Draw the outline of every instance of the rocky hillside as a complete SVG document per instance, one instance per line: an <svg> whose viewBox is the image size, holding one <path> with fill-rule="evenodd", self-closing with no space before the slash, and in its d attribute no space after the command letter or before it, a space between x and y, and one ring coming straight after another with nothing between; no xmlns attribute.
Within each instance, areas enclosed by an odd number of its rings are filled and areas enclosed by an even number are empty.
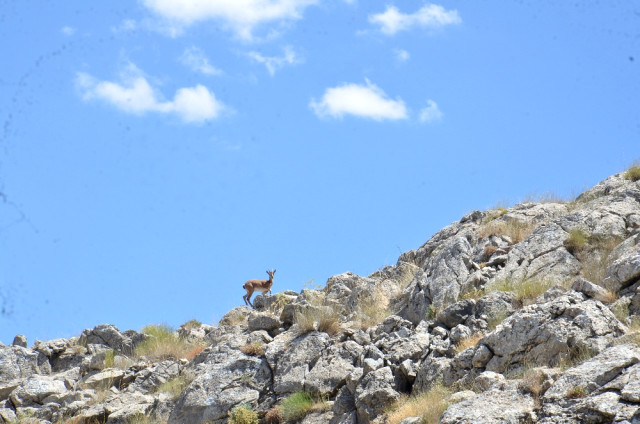
<svg viewBox="0 0 640 424"><path fill-rule="evenodd" d="M216 327L190 321L174 333L160 326L123 332L109 324L86 330L79 337L34 343L30 348L19 335L12 346L0 346L0 423L280 423L449 423L640 423L640 183L630 171L606 179L571 202L524 203L508 208L472 212L437 233L420 248L402 254L397 263L365 277L347 273L331 277L324 287L255 297L255 310L243 305L228 312Z"/></svg>

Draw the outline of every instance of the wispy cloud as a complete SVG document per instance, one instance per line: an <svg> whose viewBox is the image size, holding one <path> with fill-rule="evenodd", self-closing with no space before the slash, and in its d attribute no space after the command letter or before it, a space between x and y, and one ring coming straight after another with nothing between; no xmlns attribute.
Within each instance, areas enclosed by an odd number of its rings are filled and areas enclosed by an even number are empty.
<svg viewBox="0 0 640 424"><path fill-rule="evenodd" d="M399 98L394 100L389 98L385 92L368 80L365 85L353 84L347 84L327 89L320 101L312 99L309 105L318 117L324 117L341 118L345 115L352 115L376 120L380 121L385 120L394 120L405 119L408 117L407 110L403 101Z"/></svg>
<svg viewBox="0 0 640 424"><path fill-rule="evenodd" d="M67 36L70 36L74 34L75 34L76 30L75 28L69 26L65 26L61 28L62 35L63 34Z"/></svg>
<svg viewBox="0 0 640 424"><path fill-rule="evenodd" d="M248 56L256 62L261 63L265 65L270 75L273 76L276 71L280 69L286 65L292 65L300 63L302 61L290 46L284 47L284 52L283 56L277 57L268 57L254 51L248 53Z"/></svg>
<svg viewBox="0 0 640 424"><path fill-rule="evenodd" d="M86 73L80 72L76 75L76 85L84 101L101 100L125 112L140 115L151 112L165 114L176 114L184 123L201 123L218 117L227 108L224 104L216 99L214 94L204 86L199 85L177 89L172 101L164 100L159 92L151 86L140 70L130 63L120 76L120 82L101 81Z"/></svg>
<svg viewBox="0 0 640 424"><path fill-rule="evenodd" d="M186 49L180 58L180 61L195 72L201 73L205 75L221 75L222 71L210 64L208 59L203 51L199 48L193 46Z"/></svg>
<svg viewBox="0 0 640 424"><path fill-rule="evenodd" d="M427 102L427 107L421 109L419 117L420 122L427 123L438 121L442 119L443 115L435 101L428 99Z"/></svg>
<svg viewBox="0 0 640 424"><path fill-rule="evenodd" d="M221 22L226 28L236 34L240 38L246 40L253 40L253 30L260 25L300 19L306 8L318 2L318 0L143 0L143 4L156 15L170 23L174 30L174 35L179 33L180 29L202 21L213 20Z"/></svg>
<svg viewBox="0 0 640 424"><path fill-rule="evenodd" d="M411 14L406 14L399 11L397 7L393 6L388 6L385 12L369 16L369 22L375 25L379 25L381 32L387 35L394 35L397 31L408 30L415 26L427 28L436 28L454 24L458 24L462 22L457 10L446 10L441 6L433 4L428 4Z"/></svg>
<svg viewBox="0 0 640 424"><path fill-rule="evenodd" d="M405 62L410 59L410 55L408 51L401 49L397 49L393 51L396 55L397 60L400 62Z"/></svg>

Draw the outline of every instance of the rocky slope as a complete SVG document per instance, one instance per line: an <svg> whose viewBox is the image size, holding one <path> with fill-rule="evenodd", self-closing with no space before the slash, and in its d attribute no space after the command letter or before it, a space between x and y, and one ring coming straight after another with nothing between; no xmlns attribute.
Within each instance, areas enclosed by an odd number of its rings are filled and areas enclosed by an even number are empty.
<svg viewBox="0 0 640 424"><path fill-rule="evenodd" d="M438 422L424 413L435 408L431 403L402 414L409 393L421 400L430 393L443 392L441 423L640 423L640 184L620 174L609 177L571 202L522 203L511 208L472 212L439 232L419 248L402 254L395 266L386 267L365 278L349 273L331 277L323 288L256 297L256 310L243 306L231 310L216 327L191 323L180 328L174 340L193 348L189 354L161 352L162 342L155 333L123 332L108 324L84 331L78 338L37 342L29 348L19 335L12 346L0 346L0 423L206 423L227 422L238 423L298 421L303 423ZM317 400L297 413L291 406L300 396Z"/></svg>

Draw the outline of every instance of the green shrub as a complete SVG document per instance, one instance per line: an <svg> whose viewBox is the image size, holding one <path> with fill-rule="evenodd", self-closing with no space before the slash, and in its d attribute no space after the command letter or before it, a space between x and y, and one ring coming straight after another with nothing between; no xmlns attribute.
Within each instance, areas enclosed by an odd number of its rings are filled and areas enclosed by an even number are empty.
<svg viewBox="0 0 640 424"><path fill-rule="evenodd" d="M243 404L235 407L228 412L228 424L258 424L259 422L257 413L252 409L251 405L247 404Z"/></svg>
<svg viewBox="0 0 640 424"><path fill-rule="evenodd" d="M502 280L496 281L490 284L489 291L499 291L512 292L520 303L524 305L527 305L531 303L539 296L545 292L554 285L552 281L548 280L540 280L535 278L518 280L514 280L510 278L507 278Z"/></svg>
<svg viewBox="0 0 640 424"><path fill-rule="evenodd" d="M432 304L427 307L425 315L425 320L429 321L434 320L437 314L437 310L433 304Z"/></svg>
<svg viewBox="0 0 640 424"><path fill-rule="evenodd" d="M640 165L636 166L633 166L627 170L624 174L624 178L631 181L635 182L639 180L640 180Z"/></svg>
<svg viewBox="0 0 640 424"><path fill-rule="evenodd" d="M201 322L195 319L192 319L183 324L181 327L187 330L190 330L198 328L203 324Z"/></svg>
<svg viewBox="0 0 640 424"><path fill-rule="evenodd" d="M572 399L577 399L586 397L588 394L588 392L586 388L582 386L573 386L567 393L567 398Z"/></svg>
<svg viewBox="0 0 640 424"><path fill-rule="evenodd" d="M586 233L579 229L575 229L570 231L568 236L564 243L565 248L572 254L576 255L575 254L583 250L589 241L589 237Z"/></svg>
<svg viewBox="0 0 640 424"><path fill-rule="evenodd" d="M106 352L104 363L104 367L106 368L110 368L114 367L115 363L116 351L114 350L110 350Z"/></svg>
<svg viewBox="0 0 640 424"><path fill-rule="evenodd" d="M143 327L142 332L149 336L145 341L136 346L134 355L138 357L144 356L151 360L179 359L187 357L189 353L193 348L192 344L181 338L174 332L172 328L166 325L151 325Z"/></svg>
<svg viewBox="0 0 640 424"><path fill-rule="evenodd" d="M170 398L174 401L178 399L184 390L193 380L193 376L184 374L167 381L156 388L156 392L164 393L168 394Z"/></svg>
<svg viewBox="0 0 640 424"><path fill-rule="evenodd" d="M295 392L286 398L281 405L282 416L285 421L294 421L302 418L313 408L313 400L312 395L306 392Z"/></svg>

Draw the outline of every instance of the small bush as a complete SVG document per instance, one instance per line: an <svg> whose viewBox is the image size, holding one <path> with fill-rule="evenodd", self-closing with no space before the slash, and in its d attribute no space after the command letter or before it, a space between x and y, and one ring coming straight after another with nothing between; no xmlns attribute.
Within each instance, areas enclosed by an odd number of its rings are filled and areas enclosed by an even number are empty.
<svg viewBox="0 0 640 424"><path fill-rule="evenodd" d="M256 342L245 345L240 348L240 351L245 354L251 356L264 356L265 352L265 348L263 343L258 341Z"/></svg>
<svg viewBox="0 0 640 424"><path fill-rule="evenodd" d="M265 420L266 424L279 424L282 422L283 418L281 410L282 409L278 406L271 408L265 415Z"/></svg>
<svg viewBox="0 0 640 424"><path fill-rule="evenodd" d="M228 412L228 424L258 424L259 422L257 413L252 409L251 405L247 404L243 404L235 407Z"/></svg>
<svg viewBox="0 0 640 424"><path fill-rule="evenodd" d="M189 352L194 346L183 339L179 338L172 328L166 325L150 325L142 328L142 332L150 336L148 339L136 346L134 355L138 357L144 356L153 360L176 359L185 358Z"/></svg>
<svg viewBox="0 0 640 424"><path fill-rule="evenodd" d="M575 346L560 354L559 359L557 363L557 367L563 370L573 367L582 363L594 357L598 353L584 346L579 347Z"/></svg>
<svg viewBox="0 0 640 424"><path fill-rule="evenodd" d="M614 314L619 321L626 325L628 316L630 316L629 305L621 301L611 306L610 309Z"/></svg>
<svg viewBox="0 0 640 424"><path fill-rule="evenodd" d="M639 180L640 180L640 165L636 166L633 166L627 170L624 174L624 178L631 181L635 182Z"/></svg>
<svg viewBox="0 0 640 424"><path fill-rule="evenodd" d="M184 390L194 379L192 375L184 374L167 381L156 388L156 392L162 393L166 393L169 395L170 399L174 401L178 399Z"/></svg>
<svg viewBox="0 0 640 424"><path fill-rule="evenodd" d="M311 394L304 392L296 392L287 397L281 404L282 418L286 421L294 421L303 418L313 407L314 403Z"/></svg>
<svg viewBox="0 0 640 424"><path fill-rule="evenodd" d="M428 391L408 397L404 396L395 404L387 415L387 424L397 424L406 418L411 417L420 416L423 424L437 424L442 414L450 404L449 399L451 395L451 391L443 386L438 382Z"/></svg>
<svg viewBox="0 0 640 424"><path fill-rule="evenodd" d="M582 386L573 386L567 393L567 398L572 399L577 399L586 397L589 394L586 388Z"/></svg>
<svg viewBox="0 0 640 424"><path fill-rule="evenodd" d="M589 241L589 237L586 233L579 229L575 229L570 231L568 236L564 243L565 248L572 254L574 255L583 250Z"/></svg>
<svg viewBox="0 0 640 424"><path fill-rule="evenodd" d="M195 319L192 319L183 324L181 327L187 330L190 330L198 328L203 324L201 322Z"/></svg>
<svg viewBox="0 0 640 424"><path fill-rule="evenodd" d="M114 367L115 363L116 351L114 350L110 350L106 352L104 363L104 367L106 368L110 368Z"/></svg>
<svg viewBox="0 0 640 424"><path fill-rule="evenodd" d="M483 250L483 254L484 258L488 259L489 258L498 250L497 246L496 246L489 244L485 246Z"/></svg>
<svg viewBox="0 0 640 424"><path fill-rule="evenodd" d="M432 304L427 307L425 315L425 320L428 321L434 320L436 316L438 311L437 310L433 304Z"/></svg>

